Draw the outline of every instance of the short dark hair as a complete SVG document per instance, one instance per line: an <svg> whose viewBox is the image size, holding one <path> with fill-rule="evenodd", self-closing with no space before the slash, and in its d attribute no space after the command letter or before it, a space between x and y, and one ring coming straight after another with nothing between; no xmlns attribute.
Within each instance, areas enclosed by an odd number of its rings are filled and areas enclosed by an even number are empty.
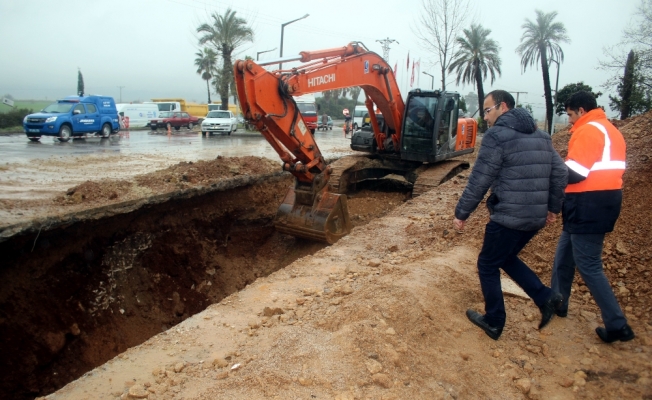
<svg viewBox="0 0 652 400"><path fill-rule="evenodd" d="M494 90L486 95L485 98L491 96L495 103L495 104L499 104L504 102L509 110L513 109L515 105L515 101L513 97L509 92L502 90Z"/></svg>
<svg viewBox="0 0 652 400"><path fill-rule="evenodd" d="M588 112L596 108L597 108L597 102L595 97L592 93L585 91L578 91L569 97L564 104L565 109L569 109L575 112L579 112L579 108L583 108L585 112Z"/></svg>

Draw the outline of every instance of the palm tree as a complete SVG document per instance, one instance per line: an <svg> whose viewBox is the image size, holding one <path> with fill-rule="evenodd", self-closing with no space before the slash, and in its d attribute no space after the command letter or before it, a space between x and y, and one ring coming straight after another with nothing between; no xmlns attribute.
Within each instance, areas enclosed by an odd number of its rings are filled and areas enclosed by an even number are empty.
<svg viewBox="0 0 652 400"><path fill-rule="evenodd" d="M233 73L232 54L234 50L247 41L252 42L254 34L252 29L247 24L246 20L236 16L236 12L228 8L222 16L217 13L211 14L212 24L204 23L197 28L197 32L203 34L199 39L199 44L204 45L209 42L223 59L222 76L219 93L221 98L221 108L227 111L230 84L233 79Z"/></svg>
<svg viewBox="0 0 652 400"><path fill-rule="evenodd" d="M217 54L211 49L206 47L196 53L196 58L194 63L197 68L197 74L201 75L202 79L206 81L208 98L208 104L212 103L211 102L209 81L214 74L217 61Z"/></svg>
<svg viewBox="0 0 652 400"><path fill-rule="evenodd" d="M566 30L562 22L553 22L558 12L552 12L547 14L539 10L536 10L536 21L534 22L527 19L522 26L524 31L521 39L521 43L516 50L521 56L521 64L524 73L527 66L534 66L539 60L542 69L544 88L544 93L546 104L546 118L548 126L548 132L552 132L553 106L549 74L550 57L560 63L563 62L564 57L560 42L570 43L570 39L566 34Z"/></svg>
<svg viewBox="0 0 652 400"><path fill-rule="evenodd" d="M454 54L449 68L449 72L457 71L457 75L456 84L475 83L478 94L478 103L482 105L484 98L483 82L489 74L492 85L496 78L496 73L501 76L501 60L499 55L500 47L495 40L487 38L492 30L484 28L478 24L473 24L470 29L463 29L464 36L458 36L456 40L459 47L458 51ZM486 128L486 122L484 119L484 111L481 105L480 110L481 123L480 130L485 132Z"/></svg>

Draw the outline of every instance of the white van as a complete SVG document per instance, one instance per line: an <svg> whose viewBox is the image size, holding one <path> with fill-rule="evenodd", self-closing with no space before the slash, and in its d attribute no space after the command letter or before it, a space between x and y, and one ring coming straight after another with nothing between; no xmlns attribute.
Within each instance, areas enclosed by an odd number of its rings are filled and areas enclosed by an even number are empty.
<svg viewBox="0 0 652 400"><path fill-rule="evenodd" d="M363 126L363 118L366 113L368 113L367 107L364 105L357 105L354 110L353 117L353 126L354 132Z"/></svg>
<svg viewBox="0 0 652 400"><path fill-rule="evenodd" d="M158 117L159 110L157 105L155 104L140 103L136 104L120 103L122 104L116 104L117 111L124 123L124 128L138 128L147 126L151 120Z"/></svg>

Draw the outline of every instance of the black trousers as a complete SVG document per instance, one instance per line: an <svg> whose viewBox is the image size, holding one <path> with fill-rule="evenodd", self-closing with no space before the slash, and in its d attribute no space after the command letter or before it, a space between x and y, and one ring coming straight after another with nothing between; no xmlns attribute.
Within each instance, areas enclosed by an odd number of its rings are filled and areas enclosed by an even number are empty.
<svg viewBox="0 0 652 400"><path fill-rule="evenodd" d="M500 269L504 270L527 294L537 306L541 306L552 294L552 290L543 284L539 278L523 261L518 258L519 253L538 231L521 231L505 227L495 222L491 221L486 225L483 246L478 258L477 266L482 290L485 302L485 322L495 327L503 328L506 320L506 313L500 279Z"/></svg>

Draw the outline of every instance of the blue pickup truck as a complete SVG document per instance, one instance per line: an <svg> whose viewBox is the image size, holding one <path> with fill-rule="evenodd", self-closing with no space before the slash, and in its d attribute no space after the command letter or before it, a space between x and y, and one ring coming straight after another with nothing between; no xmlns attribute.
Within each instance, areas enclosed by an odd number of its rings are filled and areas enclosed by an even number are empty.
<svg viewBox="0 0 652 400"><path fill-rule="evenodd" d="M107 96L70 96L49 105L38 113L27 115L22 122L27 137L32 141L38 141L43 136L56 136L61 142L67 142L72 137L84 136L90 134L98 135L105 138L111 134L119 131L119 119L114 99Z"/></svg>

